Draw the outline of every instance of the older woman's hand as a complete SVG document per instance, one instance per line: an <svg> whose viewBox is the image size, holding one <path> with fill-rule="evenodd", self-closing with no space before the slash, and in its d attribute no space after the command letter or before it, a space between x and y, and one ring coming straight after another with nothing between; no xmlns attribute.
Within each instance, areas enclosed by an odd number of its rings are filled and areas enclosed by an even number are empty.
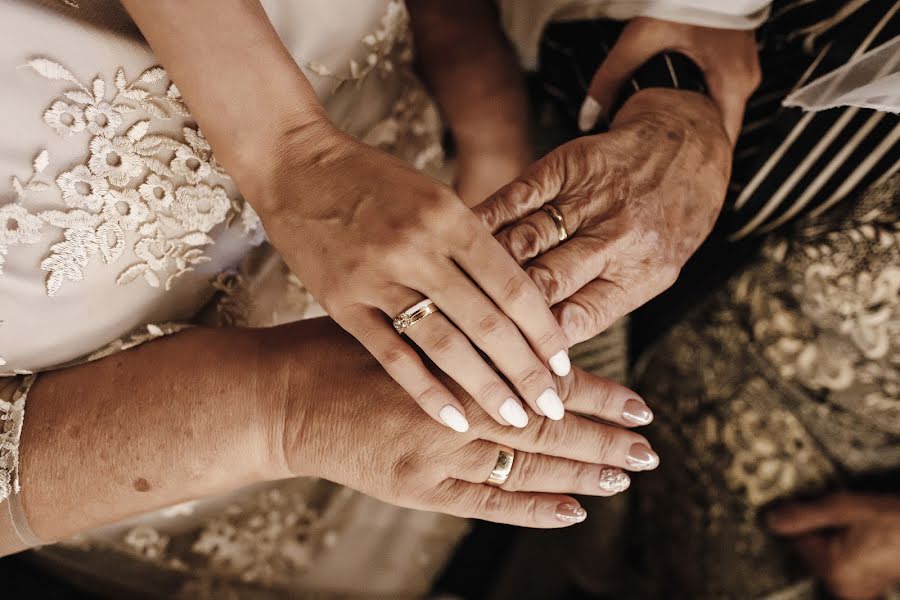
<svg viewBox="0 0 900 600"><path fill-rule="evenodd" d="M271 394L283 400L283 413L272 417L274 455L281 455L281 476L314 475L333 480L393 504L524 526L548 528L563 527L583 520L586 514L568 493L608 496L626 488L630 479L623 471L654 469L659 462L645 438L626 428L651 421L652 415L636 394L616 384L575 369L571 376L558 382L569 411L558 423L533 414L526 428L503 427L480 411L473 411L470 431L461 435L439 426L404 399L404 393L363 349L327 319L319 319L267 331L263 361L285 375ZM504 445L516 450L510 478L500 488L485 484ZM474 400L451 384L461 403L470 407ZM603 418L603 424L575 413Z"/></svg>
<svg viewBox="0 0 900 600"><path fill-rule="evenodd" d="M652 88L635 94L618 113L609 133L579 138L554 150L475 209L500 242L526 269L552 308L572 344L589 338L669 287L678 276L680 269L709 233L721 209L730 173L731 147L714 106L707 98L692 92ZM562 216L569 238L560 243L558 225L541 207L549 203Z"/></svg>
<svg viewBox="0 0 900 600"><path fill-rule="evenodd" d="M891 586L900 583L900 497L889 495L843 494L830 495L817 501L792 503L773 510L767 516L770 527L775 533L787 537L813 570L837 597L848 600L866 600L882 597Z"/></svg>

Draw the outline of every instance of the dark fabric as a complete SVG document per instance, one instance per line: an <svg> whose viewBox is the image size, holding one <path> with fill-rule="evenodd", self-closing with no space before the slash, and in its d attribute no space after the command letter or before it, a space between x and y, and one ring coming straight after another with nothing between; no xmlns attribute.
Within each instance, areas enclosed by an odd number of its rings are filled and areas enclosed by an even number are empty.
<svg viewBox="0 0 900 600"><path fill-rule="evenodd" d="M895 166L900 158L900 145L893 130L900 120L897 115L881 114L875 127L855 143L855 148L831 173L803 209L781 222L817 177L828 168L835 156L873 116L875 111L850 107L834 109L808 116L799 109L780 106L785 96L802 82L809 82L847 63L854 55L883 44L900 33L900 4L895 0L869 0L850 12L853 3L829 0L775 2L770 19L758 32L763 83L748 103L742 134L736 145L733 172L725 215L721 225L729 236L745 237L752 232L764 233L809 212L830 199L867 156L893 134L895 140L879 160L852 186L842 190L837 200L859 193ZM546 94L574 124L592 76L622 31L623 23L599 20L549 25L540 46L538 78ZM666 87L704 91L703 74L691 60L680 54L667 53L655 57L642 66L621 93L618 106L639 88ZM754 184L752 192L741 198L750 181L794 132L798 135L763 179ZM834 127L833 139L823 144L801 178L786 185L789 176ZM785 196L773 209L765 209L772 199ZM764 210L767 214L760 224L751 224Z"/></svg>

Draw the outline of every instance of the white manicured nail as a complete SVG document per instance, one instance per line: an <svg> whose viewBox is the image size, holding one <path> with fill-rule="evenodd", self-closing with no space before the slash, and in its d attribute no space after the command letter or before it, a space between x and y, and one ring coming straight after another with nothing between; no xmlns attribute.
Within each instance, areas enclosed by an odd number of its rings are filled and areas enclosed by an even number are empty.
<svg viewBox="0 0 900 600"><path fill-rule="evenodd" d="M549 388L541 393L536 402L541 411L549 418L553 420L559 420L563 418L565 411L564 406L556 391L551 388Z"/></svg>
<svg viewBox="0 0 900 600"><path fill-rule="evenodd" d="M439 412L439 416L444 423L449 427L454 430L461 433L466 432L469 428L469 423L465 417L455 406L447 404Z"/></svg>
<svg viewBox="0 0 900 600"><path fill-rule="evenodd" d="M568 375L571 369L571 363L568 355L565 350L561 350L549 359L549 364L553 372L558 376L563 377Z"/></svg>
<svg viewBox="0 0 900 600"><path fill-rule="evenodd" d="M528 422L528 418L527 414L519 401L513 398L508 398L501 406L499 410L500 414L509 424L518 428L524 428Z"/></svg>
<svg viewBox="0 0 900 600"><path fill-rule="evenodd" d="M593 129L597 123L603 107L591 96L587 96L584 101L581 107L578 118L578 127L583 132L587 132Z"/></svg>

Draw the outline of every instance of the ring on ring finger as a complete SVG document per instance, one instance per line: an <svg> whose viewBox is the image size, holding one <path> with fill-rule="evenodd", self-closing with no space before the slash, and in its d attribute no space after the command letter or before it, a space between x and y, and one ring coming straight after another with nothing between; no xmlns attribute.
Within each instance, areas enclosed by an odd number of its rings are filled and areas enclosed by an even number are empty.
<svg viewBox="0 0 900 600"><path fill-rule="evenodd" d="M501 486L509 479L512 469L514 461L515 453L513 449L506 446L501 446L498 452L498 456L494 468L485 483L495 486Z"/></svg>

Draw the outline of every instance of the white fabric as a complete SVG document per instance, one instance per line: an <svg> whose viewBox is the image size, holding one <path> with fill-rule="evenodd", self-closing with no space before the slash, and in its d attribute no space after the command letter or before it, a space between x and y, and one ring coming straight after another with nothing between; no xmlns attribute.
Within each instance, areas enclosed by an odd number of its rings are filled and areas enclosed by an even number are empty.
<svg viewBox="0 0 900 600"><path fill-rule="evenodd" d="M739 29L754 29L763 23L768 16L770 0L731 0L727 1L711 0L499 0L500 13L506 33L517 50L524 68L533 69L537 66L539 41L547 24L554 21L565 21L604 18L626 20L638 16L646 16L666 20L709 27Z"/></svg>
<svg viewBox="0 0 900 600"><path fill-rule="evenodd" d="M47 263L55 245L85 229L63 227L36 216L50 212L77 214L61 193L59 177L79 166L87 173L93 145L108 143L84 127L71 135L60 135L48 124L47 110L58 102L76 104L64 95L82 85L90 92L97 75L105 81L104 100L114 104L116 74L121 68L129 83L158 62L146 44L134 31L118 2L114 0L83 2L81 9L69 9L63 4L0 0L0 269L0 375L39 370L84 355L143 323L188 319L211 296L210 277L239 261L260 237L254 213L243 205L231 180L211 172L174 212L169 211L169 240L182 233L208 237L209 243L192 242L187 266L194 268L175 278L167 292L167 274L140 276L126 284L116 284L129 267L142 263L135 246L145 235L134 222L103 229L111 239L124 230L122 245L104 254L91 247L79 281L61 277L54 292ZM406 19L403 7L388 0L264 0L279 35L308 76L335 123L361 138L390 112L398 91L396 81L376 75L335 93L342 78L351 78L351 64L367 65L374 46L362 40L380 31L383 38L391 38L391 20ZM183 129L191 119L174 113L168 118L155 118L137 101L127 100L137 109L124 115L114 137L125 138L131 124L149 121L149 135L166 136L190 155ZM144 226L158 224L153 205L138 199L137 190L149 171L136 165L140 173L123 186L138 203ZM192 202L216 201L222 218L226 209L232 226L201 212L194 214ZM158 94L166 110L164 79L140 85ZM66 248L72 263L71 253L86 251L84 242ZM105 218L99 209L81 218L95 221ZM182 177L169 178L175 190L185 182ZM188 263L199 251L207 262ZM171 258L168 275L181 267ZM8 182L16 176L23 190ZM96 14L103 26L91 21ZM160 279L155 286L144 280Z"/></svg>
<svg viewBox="0 0 900 600"><path fill-rule="evenodd" d="M784 106L799 107L807 111L819 111L841 106L855 106L900 114L900 34L884 44L867 52L858 58L790 94L784 101Z"/></svg>

